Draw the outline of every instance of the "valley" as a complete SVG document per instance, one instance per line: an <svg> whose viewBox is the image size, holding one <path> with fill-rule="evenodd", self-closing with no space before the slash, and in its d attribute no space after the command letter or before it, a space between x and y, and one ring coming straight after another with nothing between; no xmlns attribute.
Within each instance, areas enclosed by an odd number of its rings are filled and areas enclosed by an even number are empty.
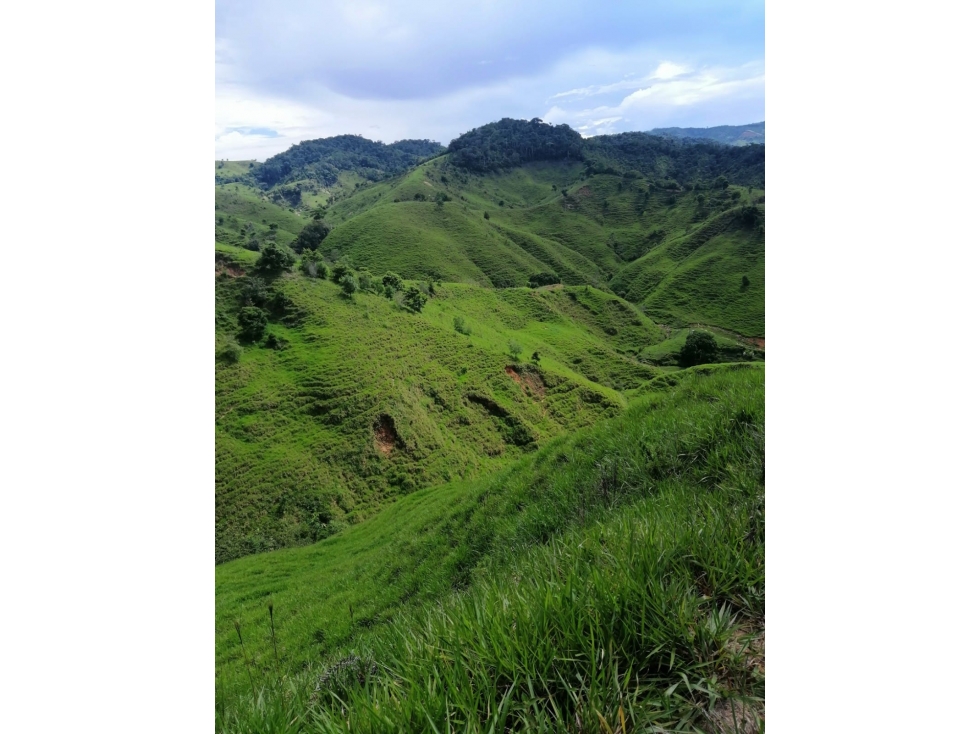
<svg viewBox="0 0 979 734"><path fill-rule="evenodd" d="M226 731L422 731L433 722L480 723L466 730L562 730L578 716L581 731L604 731L599 719L683 731L705 726L706 704L719 696L746 715L764 714L764 147L678 140L637 133L583 138L565 126L505 119L466 133L445 147L427 140L380 144L351 135L306 142L264 162L217 161L215 175L215 523L217 728Z"/></svg>

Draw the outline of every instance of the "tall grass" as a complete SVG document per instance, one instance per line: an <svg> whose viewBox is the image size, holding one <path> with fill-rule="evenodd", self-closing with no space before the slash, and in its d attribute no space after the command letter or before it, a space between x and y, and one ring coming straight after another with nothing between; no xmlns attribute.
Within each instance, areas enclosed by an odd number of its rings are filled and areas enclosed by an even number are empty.
<svg viewBox="0 0 979 734"><path fill-rule="evenodd" d="M238 688L218 704L219 731L261 731L273 719L288 731L472 731L656 731L735 730L755 730L754 718L763 716L764 544L764 431L763 368L691 370L621 418L546 447L534 460L474 487L470 495L448 492L444 507L430 496L421 532L438 533L441 543L432 548L448 558L424 560L425 570L466 591L433 597L334 648L324 663L282 678L271 675L257 696ZM431 512L459 513L447 525L435 523ZM360 555L355 572L370 573L367 556ZM397 519L411 526L411 514L402 512ZM333 553L343 553L340 535ZM277 583L293 584L279 572Z"/></svg>

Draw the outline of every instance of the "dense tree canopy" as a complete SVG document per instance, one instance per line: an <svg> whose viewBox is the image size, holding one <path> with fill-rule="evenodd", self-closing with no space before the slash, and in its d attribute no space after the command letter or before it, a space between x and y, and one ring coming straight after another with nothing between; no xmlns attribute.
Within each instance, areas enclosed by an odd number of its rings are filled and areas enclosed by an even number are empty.
<svg viewBox="0 0 979 734"><path fill-rule="evenodd" d="M324 185L331 185L336 182L339 172L345 170L356 172L371 180L378 180L388 175L404 171L426 158L443 152L445 148L435 141L423 140L405 140L388 145L355 135L342 135L333 137L304 141L269 159L255 168L253 172L258 181L268 186L272 186L285 182L312 179Z"/></svg>
<svg viewBox="0 0 979 734"><path fill-rule="evenodd" d="M488 171L503 170L528 162L541 160L580 159L583 140L581 136L565 124L555 126L545 123L538 118L528 121L505 118L497 122L488 124L470 131L451 141L448 148L451 160L455 165L474 171Z"/></svg>
<svg viewBox="0 0 979 734"><path fill-rule="evenodd" d="M586 139L567 125L549 125L538 118L528 121L505 118L470 131L451 141L448 147L451 163L477 173L504 170L529 162L545 160L583 160L589 164L589 173L611 173L633 178L644 176L676 186L689 186L699 181L709 184L722 175L735 184L764 186L764 145L735 147L712 142L658 137L638 132L599 136Z"/></svg>
<svg viewBox="0 0 979 734"><path fill-rule="evenodd" d="M298 254L307 249L316 250L329 233L330 229L328 225L321 219L315 219L302 229L297 237L291 244L292 247Z"/></svg>
<svg viewBox="0 0 979 734"><path fill-rule="evenodd" d="M673 180L687 187L698 182L713 184L719 176L738 185L764 186L765 147L760 145L736 147L710 142L691 142L686 140L655 137L646 133L631 133L597 136L584 141L583 154L594 173L637 170L645 176L659 180Z"/></svg>
<svg viewBox="0 0 979 734"><path fill-rule="evenodd" d="M688 367L696 365L713 363L717 360L718 352L718 347L715 337L710 332L693 330L688 334L685 342L679 353L679 363L681 367Z"/></svg>

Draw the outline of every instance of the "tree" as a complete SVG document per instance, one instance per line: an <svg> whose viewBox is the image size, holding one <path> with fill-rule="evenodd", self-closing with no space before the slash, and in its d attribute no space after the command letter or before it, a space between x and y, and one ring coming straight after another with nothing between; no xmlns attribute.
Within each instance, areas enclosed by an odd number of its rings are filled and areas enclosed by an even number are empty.
<svg viewBox="0 0 979 734"><path fill-rule="evenodd" d="M261 272L271 275L277 275L282 271L291 267L295 259L292 254L280 249L271 243L266 245L261 249L261 253L256 263L256 269Z"/></svg>
<svg viewBox="0 0 979 734"><path fill-rule="evenodd" d="M350 266L343 262L339 262L334 265L332 272L331 278L334 283L341 284L344 278L348 276L353 276L354 271Z"/></svg>
<svg viewBox="0 0 979 734"><path fill-rule="evenodd" d="M246 342L254 342L259 340L264 334L267 323L267 317L265 313L262 309L252 306L245 306L238 312L238 321L240 329L239 334L241 339Z"/></svg>
<svg viewBox="0 0 979 734"><path fill-rule="evenodd" d="M484 219L488 220L490 217L488 211L484 211Z"/></svg>
<svg viewBox="0 0 979 734"><path fill-rule="evenodd" d="M729 184L728 180L725 176L721 175L715 179L714 184L713 183L714 188L722 189L726 189Z"/></svg>
<svg viewBox="0 0 979 734"><path fill-rule="evenodd" d="M382 278L382 283L385 287L389 287L394 291L399 291L403 290L403 280L398 274L388 271Z"/></svg>
<svg viewBox="0 0 979 734"><path fill-rule="evenodd" d="M410 287L404 294L404 305L411 310L420 313L427 301L427 297L415 287Z"/></svg>
<svg viewBox="0 0 979 734"><path fill-rule="evenodd" d="M345 274L340 280L340 285L344 293L347 297L352 299L354 294L357 290L357 283L351 274Z"/></svg>
<svg viewBox="0 0 979 734"><path fill-rule="evenodd" d="M718 349L715 337L709 332L692 330L688 335L684 344L680 351L678 362L681 367L688 367L701 364L713 363L717 358Z"/></svg>
<svg viewBox="0 0 979 734"><path fill-rule="evenodd" d="M742 289L746 289L749 287L750 283L749 279L748 279L747 275L743 275L742 278Z"/></svg>
<svg viewBox="0 0 979 734"><path fill-rule="evenodd" d="M292 248L298 253L306 249L316 250L330 232L329 226L320 219L315 219L304 227L296 238L291 244Z"/></svg>
<svg viewBox="0 0 979 734"><path fill-rule="evenodd" d="M371 273L366 270L357 272L357 284L359 290L367 292L373 292L374 288L374 279Z"/></svg>
<svg viewBox="0 0 979 734"><path fill-rule="evenodd" d="M539 365L540 359L540 355L538 351L534 351L532 355L531 356L531 361L535 364Z"/></svg>
<svg viewBox="0 0 979 734"><path fill-rule="evenodd" d="M508 351L510 355L515 361L519 360L520 355L523 351L523 348L521 344L514 340L510 340L508 344Z"/></svg>
<svg viewBox="0 0 979 734"><path fill-rule="evenodd" d="M265 281L260 278L250 277L240 279L240 297L242 306L262 306L268 299L268 293Z"/></svg>

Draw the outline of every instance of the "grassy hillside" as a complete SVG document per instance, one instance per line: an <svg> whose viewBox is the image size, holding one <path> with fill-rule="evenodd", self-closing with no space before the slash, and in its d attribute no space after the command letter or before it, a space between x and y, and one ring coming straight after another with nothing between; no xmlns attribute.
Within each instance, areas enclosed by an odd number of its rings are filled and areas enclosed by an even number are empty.
<svg viewBox="0 0 979 734"><path fill-rule="evenodd" d="M331 731L347 722L358 731L421 731L429 726L426 716L475 731L488 730L494 718L512 730L549 730L579 716L581 731L601 731L599 714L611 722L620 704L631 730L652 724L683 731L704 723L716 699L759 697L764 678L747 654L751 636L763 628L764 592L764 371L757 366L740 365L688 369L665 381L623 415L569 437L558 438L499 474L474 482L455 482L402 497L377 516L315 545L240 559L216 568L218 729L251 730L249 720L292 722L292 731ZM305 704L322 669L332 670L312 715ZM342 674L352 663L351 653L366 663L364 684ZM250 681L269 687L258 706L252 700ZM270 635L268 604L275 604L275 646Z"/></svg>
<svg viewBox="0 0 979 734"><path fill-rule="evenodd" d="M440 285L421 314L410 313L382 297L363 292L348 300L336 284L290 273L269 283L246 276L255 254L222 245L216 284L217 347L233 342L238 331L237 317L247 295L264 288L260 301L271 320L267 328L275 346L265 340L245 346L236 362L216 362L216 557L219 562L253 552L315 541L367 516L397 496L438 483L479 476L503 466L549 438L621 412L626 402L620 393L656 375L656 369L635 359L644 348L663 339L658 326L616 296L585 287L496 291L459 284Z"/></svg>
<svg viewBox="0 0 979 734"><path fill-rule="evenodd" d="M610 288L625 298L642 304L647 314L659 321L676 325L705 324L729 329L745 336L764 337L764 234L758 223L745 220L737 209L730 209L709 217L703 222L662 242L639 259L623 267L610 282Z"/></svg>

